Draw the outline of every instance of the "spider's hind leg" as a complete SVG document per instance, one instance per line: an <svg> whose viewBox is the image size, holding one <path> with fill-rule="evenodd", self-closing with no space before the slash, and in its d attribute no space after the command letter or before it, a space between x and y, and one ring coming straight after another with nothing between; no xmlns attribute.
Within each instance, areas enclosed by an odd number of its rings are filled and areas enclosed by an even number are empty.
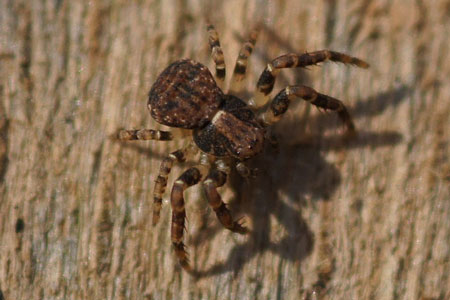
<svg viewBox="0 0 450 300"><path fill-rule="evenodd" d="M253 50L257 40L259 30L260 29L256 28L251 31L248 40L244 44L241 49L238 56L231 81L230 92L235 93L240 93L244 86L244 81L246 70L247 70L248 60Z"/></svg>
<svg viewBox="0 0 450 300"><path fill-rule="evenodd" d="M211 55L214 62L216 71L215 75L217 83L221 89L223 88L224 82L226 75L226 70L223 51L221 47L218 34L215 28L212 24L207 24L207 29L209 36L209 43L211 50Z"/></svg>
<svg viewBox="0 0 450 300"><path fill-rule="evenodd" d="M198 149L192 142L182 149L173 152L163 159L161 163L159 173L155 183L153 195L153 209L152 224L156 225L160 218L160 212L162 204L162 198L166 188L169 175L174 162L184 162L188 156L197 153ZM171 132L158 130L147 129L131 130L120 130L118 134L118 139L123 141L146 140L171 141L176 138L187 136L187 131L176 128Z"/></svg>
<svg viewBox="0 0 450 300"><path fill-rule="evenodd" d="M180 161L184 161L185 150L178 150L170 154L162 161L159 174L155 183L154 196L153 225L157 224L159 219L162 201L162 194L164 193L167 182L167 179L174 161L176 160ZM168 131L155 130L149 129L142 129L136 130L120 130L118 134L118 139L124 141L144 140L148 140L169 141L173 140L177 132L173 133Z"/></svg>
<svg viewBox="0 0 450 300"><path fill-rule="evenodd" d="M157 130L147 129L141 129L137 130L120 130L118 134L118 139L121 140L150 140L169 141L173 139L174 137L173 133L172 133L168 131Z"/></svg>
<svg viewBox="0 0 450 300"><path fill-rule="evenodd" d="M259 115L259 119L267 126L277 122L287 110L291 101L296 98L300 98L320 108L337 112L339 117L346 126L349 134L355 134L355 126L351 117L342 101L320 93L309 87L296 85L294 86L289 86L279 92L267 107L267 109Z"/></svg>
<svg viewBox="0 0 450 300"><path fill-rule="evenodd" d="M192 131L180 128L172 128L171 131L156 130L150 129L135 129L127 130L123 129L118 131L117 138L122 141L146 140L169 141L179 138L184 138L192 135Z"/></svg>

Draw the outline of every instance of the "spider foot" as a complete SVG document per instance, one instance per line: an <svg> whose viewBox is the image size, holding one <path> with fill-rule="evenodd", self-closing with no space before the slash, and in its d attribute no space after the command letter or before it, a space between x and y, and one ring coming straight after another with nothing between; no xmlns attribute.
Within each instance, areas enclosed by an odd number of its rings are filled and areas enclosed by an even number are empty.
<svg viewBox="0 0 450 300"><path fill-rule="evenodd" d="M247 234L249 231L247 227L245 225L245 219L246 218L242 217L241 218L234 222L233 221L233 226L230 228L229 229L234 232L241 234Z"/></svg>
<svg viewBox="0 0 450 300"><path fill-rule="evenodd" d="M186 247L183 242L173 242L173 246L175 251L176 258L177 257L180 264L183 269L189 272L193 272L193 270L190 265L188 252L186 251Z"/></svg>

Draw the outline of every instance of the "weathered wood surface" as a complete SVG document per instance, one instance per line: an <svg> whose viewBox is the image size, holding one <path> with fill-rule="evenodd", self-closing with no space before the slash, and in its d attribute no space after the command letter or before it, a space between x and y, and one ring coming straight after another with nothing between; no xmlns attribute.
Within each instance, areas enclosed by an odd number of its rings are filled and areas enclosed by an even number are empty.
<svg viewBox="0 0 450 300"><path fill-rule="evenodd" d="M335 299L450 299L450 154L449 150L450 120L450 2L446 0L426 1L405 0L325 1L146 1L53 1L1 0L0 7L0 288L4 299L296 299L300 298ZM160 224L153 229L150 222L152 190L161 156L180 145L179 141L169 143L147 142L122 144L108 138L119 128L159 128L146 111L146 94L159 72L170 62L186 56L212 66L203 15L208 14L219 31L230 74L242 40L258 19L264 24L249 73L248 91L253 91L258 76L268 59L287 52L302 52L326 48L349 53L369 61L371 69L361 70L331 63L305 71L283 71L276 90L289 83L304 83L347 102L361 135L354 141L344 142L340 124L333 113L321 113L303 103L294 106L275 130L280 138L280 151L269 150L253 164L261 170L258 178L221 191L237 216L245 216L252 231L248 236L238 236L222 229L195 187L187 197L189 221L186 238L192 262L202 275L197 281L179 270L171 250L169 234L169 204L165 203ZM174 174L180 174L183 166L174 168Z"/></svg>

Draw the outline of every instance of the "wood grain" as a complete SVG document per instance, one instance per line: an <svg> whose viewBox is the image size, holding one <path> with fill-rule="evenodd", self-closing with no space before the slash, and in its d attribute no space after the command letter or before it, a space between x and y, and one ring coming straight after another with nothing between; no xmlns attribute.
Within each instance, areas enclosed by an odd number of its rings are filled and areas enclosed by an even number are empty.
<svg viewBox="0 0 450 300"><path fill-rule="evenodd" d="M50 1L2 0L0 6L0 293L6 299L450 299L450 102L450 4L449 0L241 1L155 1ZM147 142L119 143L110 138L119 128L163 128L151 119L145 105L148 91L159 72L176 59L188 57L213 67L208 48L205 14L218 29L229 75L240 47L252 27L260 21L263 25L249 68L247 91L254 91L258 76L269 60L283 53L333 49L367 60L372 68L364 70L331 63L305 70L285 70L280 75L275 90L299 82L347 103L360 134L354 141L344 141L342 127L333 113L321 113L299 101L273 131L279 138L279 149L269 149L251 163L259 169L258 177L247 182L236 179L220 191L236 216L244 216L253 232L242 237L222 229L197 187L186 196L188 220L186 239L192 263L201 273L199 280L189 276L178 268L169 240L169 203L164 202L159 226L151 227L151 196L161 157L181 146L181 142ZM173 174L180 174L186 165L173 168Z"/></svg>

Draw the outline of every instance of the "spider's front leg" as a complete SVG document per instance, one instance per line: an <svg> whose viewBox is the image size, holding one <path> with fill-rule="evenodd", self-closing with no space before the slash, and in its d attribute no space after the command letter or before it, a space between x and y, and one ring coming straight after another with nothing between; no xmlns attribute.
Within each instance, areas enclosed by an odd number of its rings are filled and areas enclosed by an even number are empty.
<svg viewBox="0 0 450 300"><path fill-rule="evenodd" d="M328 110L332 110L337 112L339 117L346 126L349 133L352 134L355 132L355 127L351 117L343 103L339 100L323 94L321 94L309 87L305 86L299 86L289 86L279 92L272 101L265 111L260 114L259 119L267 126L277 122L287 110L291 101L296 98L300 98L318 107Z"/></svg>
<svg viewBox="0 0 450 300"><path fill-rule="evenodd" d="M269 63L260 76L257 85L257 89L255 97L256 106L263 106L267 101L275 83L276 77L280 70L284 68L298 68L313 65L330 60L330 61L339 62L367 69L370 65L366 62L357 58L341 53L329 50L320 50L302 54L301 55L293 53L283 55L276 58Z"/></svg>
<svg viewBox="0 0 450 300"><path fill-rule="evenodd" d="M215 169L211 169L203 184L204 191L209 204L213 209L217 217L223 226L231 231L239 233L244 234L248 232L247 228L244 227L241 222L237 221L233 221L231 213L228 209L226 205L222 200L221 197L217 191L217 188L222 186L226 183L227 175L225 172Z"/></svg>

